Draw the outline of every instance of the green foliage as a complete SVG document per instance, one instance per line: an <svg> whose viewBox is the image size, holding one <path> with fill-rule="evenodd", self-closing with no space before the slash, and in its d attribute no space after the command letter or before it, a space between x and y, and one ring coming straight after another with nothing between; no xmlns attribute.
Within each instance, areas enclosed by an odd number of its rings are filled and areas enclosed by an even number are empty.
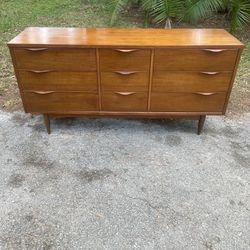
<svg viewBox="0 0 250 250"><path fill-rule="evenodd" d="M184 19L191 22L196 22L205 17L221 10L227 11L231 26L231 31L234 32L237 30L250 23L250 0L205 0L207 1L201 0L185 0L187 10L184 15Z"/></svg>
<svg viewBox="0 0 250 250"><path fill-rule="evenodd" d="M163 22L168 21L169 23L172 18L180 18L186 21L191 23L195 23L217 12L225 11L228 15L226 16L230 19L231 31L233 32L237 30L250 23L250 0L111 0L112 11L111 24L113 24L122 10L130 5L137 4L142 8L145 14L145 23L148 23L149 19L156 22Z"/></svg>
<svg viewBox="0 0 250 250"><path fill-rule="evenodd" d="M129 4L130 0L111 0L110 5L110 6L112 10L111 20L110 22L112 26L116 20L118 15L123 9L123 8Z"/></svg>
<svg viewBox="0 0 250 250"><path fill-rule="evenodd" d="M235 0L233 1L229 1L229 9L231 25L231 29L233 32L240 28L241 28L245 25L249 24L250 22L250 1L248 0Z"/></svg>
<svg viewBox="0 0 250 250"><path fill-rule="evenodd" d="M224 6L223 1L219 0L188 0L183 2L185 2L186 11L182 14L184 14L183 17L186 21L194 22L197 22L203 18L218 10Z"/></svg>
<svg viewBox="0 0 250 250"><path fill-rule="evenodd" d="M150 12L152 16L156 22L163 22L167 20L167 22L165 26L169 26L170 24L170 19L172 18L181 17L183 12L183 1L181 0L157 0L159 1L155 1Z"/></svg>

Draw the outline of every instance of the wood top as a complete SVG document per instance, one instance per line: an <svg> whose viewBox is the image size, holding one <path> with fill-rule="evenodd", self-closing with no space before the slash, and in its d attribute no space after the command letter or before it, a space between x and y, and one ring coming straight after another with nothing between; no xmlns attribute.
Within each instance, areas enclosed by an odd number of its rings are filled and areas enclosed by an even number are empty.
<svg viewBox="0 0 250 250"><path fill-rule="evenodd" d="M9 46L17 47L32 46L61 46L65 47L69 46L90 47L112 47L116 46L123 47L151 47L155 46L164 47L195 46L208 47L231 46L242 47L244 46L239 40L223 29L127 29L105 28L58 28L36 27L29 27L22 32L8 43Z"/></svg>

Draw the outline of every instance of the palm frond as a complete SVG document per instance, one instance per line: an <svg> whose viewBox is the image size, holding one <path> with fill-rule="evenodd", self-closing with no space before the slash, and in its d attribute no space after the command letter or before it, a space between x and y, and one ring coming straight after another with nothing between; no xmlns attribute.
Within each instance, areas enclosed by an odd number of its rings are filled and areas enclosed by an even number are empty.
<svg viewBox="0 0 250 250"><path fill-rule="evenodd" d="M156 3L154 4L152 9L151 14L156 22L162 22L169 18L174 17L179 17L181 14L183 10L183 1L181 0L159 0L154 2Z"/></svg>
<svg viewBox="0 0 250 250"><path fill-rule="evenodd" d="M142 6L145 11L150 11L154 8L155 4L160 0L142 0L141 3Z"/></svg>
<svg viewBox="0 0 250 250"><path fill-rule="evenodd" d="M186 0L185 2L187 11L186 9L184 16L184 20L192 22L196 22L212 13L213 12L223 8L226 0Z"/></svg>
<svg viewBox="0 0 250 250"><path fill-rule="evenodd" d="M234 31L237 29L242 27L250 22L250 0L108 0L112 11L110 24L113 25L121 11L126 7L133 4L138 7L142 7L144 13L145 21L146 25L150 19L159 22L168 21L172 18L181 18L186 21L195 23L204 18L216 12L222 12L227 13L230 18L231 30Z"/></svg>
<svg viewBox="0 0 250 250"><path fill-rule="evenodd" d="M125 6L127 6L130 1L131 0L111 0L110 3L110 7L112 11L111 20L110 18L110 23L112 26L115 22L118 16L118 15L122 10Z"/></svg>
<svg viewBox="0 0 250 250"><path fill-rule="evenodd" d="M231 2L230 19L232 20L230 21L231 27L231 31L234 32L238 29L244 27L242 26L246 25L250 23L250 4L249 0L235 0Z"/></svg>

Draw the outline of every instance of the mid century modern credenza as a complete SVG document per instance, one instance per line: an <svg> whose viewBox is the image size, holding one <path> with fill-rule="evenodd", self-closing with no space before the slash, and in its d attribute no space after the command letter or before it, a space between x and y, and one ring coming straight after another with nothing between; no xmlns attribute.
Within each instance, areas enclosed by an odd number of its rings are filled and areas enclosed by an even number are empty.
<svg viewBox="0 0 250 250"><path fill-rule="evenodd" d="M50 118L69 116L113 116L154 118L185 117L199 120L198 125L198 135L201 132L206 115L221 115L225 114L241 53L244 45L229 33L222 29L142 29L48 28L31 27L26 29L8 43L13 62L25 113L43 114L48 133L50 133Z"/></svg>

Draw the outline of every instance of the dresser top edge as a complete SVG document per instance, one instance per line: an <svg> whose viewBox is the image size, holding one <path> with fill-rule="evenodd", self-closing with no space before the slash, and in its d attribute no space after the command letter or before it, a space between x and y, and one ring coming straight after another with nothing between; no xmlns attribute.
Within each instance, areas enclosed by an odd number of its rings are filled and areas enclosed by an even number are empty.
<svg viewBox="0 0 250 250"><path fill-rule="evenodd" d="M149 29L133 28L127 29L105 28L64 28L42 27L29 27L20 33L8 43L8 47L36 47L47 46L52 47L56 46L67 47L134 47L143 47L147 48L162 47L176 48L183 47L234 47L241 48L245 45L224 29Z"/></svg>

